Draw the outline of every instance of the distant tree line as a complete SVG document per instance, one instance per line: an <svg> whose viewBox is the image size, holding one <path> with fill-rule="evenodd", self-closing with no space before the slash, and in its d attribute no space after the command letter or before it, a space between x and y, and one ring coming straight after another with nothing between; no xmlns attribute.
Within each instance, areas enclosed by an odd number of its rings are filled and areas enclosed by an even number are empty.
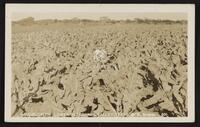
<svg viewBox="0 0 200 127"><path fill-rule="evenodd" d="M29 25L32 24L44 24L46 25L54 23L84 23L95 22L115 24L116 23L138 23L142 24L140 23L151 24L162 24L160 23L167 24L175 24L173 23L181 24L185 24L188 22L185 20L171 20L155 19L149 19L145 18L147 19L136 18L131 20L132 19L120 20L114 20L107 17L100 17L99 20L84 19L80 19L76 17L75 17L71 19L66 19L62 20L54 19L36 20L32 17L28 17L26 18L25 18L21 20L17 21L13 21L13 24Z"/></svg>

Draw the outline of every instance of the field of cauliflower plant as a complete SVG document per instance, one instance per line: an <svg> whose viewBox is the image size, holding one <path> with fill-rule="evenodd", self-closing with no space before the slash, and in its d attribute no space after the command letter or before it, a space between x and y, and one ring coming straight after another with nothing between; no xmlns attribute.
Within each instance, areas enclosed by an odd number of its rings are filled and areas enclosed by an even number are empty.
<svg viewBox="0 0 200 127"><path fill-rule="evenodd" d="M70 117L113 117L117 116L132 117L136 114L150 114L154 116L167 117L182 117L187 116L188 109L187 108L187 24L178 24L180 23L166 24L130 23L117 23L113 24L105 23L87 23L83 24L74 22L70 24L64 23L54 23L46 25L13 25L12 30L12 91L11 89L12 113L12 117L27 116L34 114L38 116L45 114L51 117L57 116Z"/></svg>

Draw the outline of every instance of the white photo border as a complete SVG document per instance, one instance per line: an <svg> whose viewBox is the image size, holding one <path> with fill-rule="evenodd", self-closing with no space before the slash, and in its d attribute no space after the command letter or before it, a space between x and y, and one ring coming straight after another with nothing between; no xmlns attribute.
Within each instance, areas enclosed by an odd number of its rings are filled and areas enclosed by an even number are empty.
<svg viewBox="0 0 200 127"><path fill-rule="evenodd" d="M167 122L176 123L195 122L195 5L193 4L6 4L6 10L5 21L6 25L5 34L5 103L5 108L4 112L5 116L5 122L134 122L136 123L141 122L145 123L146 122L157 122L155 123ZM11 25L12 13L17 13L24 12L28 13L31 12L88 12L92 13L105 12L147 12L171 12L178 13L180 12L187 13L188 29L188 86L188 117L46 117L48 118L42 117L11 117L11 58Z"/></svg>

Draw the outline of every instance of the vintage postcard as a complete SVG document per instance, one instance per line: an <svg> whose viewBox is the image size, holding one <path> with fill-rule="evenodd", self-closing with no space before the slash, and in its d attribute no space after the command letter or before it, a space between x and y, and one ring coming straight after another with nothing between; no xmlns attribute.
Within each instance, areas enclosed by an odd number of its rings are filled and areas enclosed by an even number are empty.
<svg viewBox="0 0 200 127"><path fill-rule="evenodd" d="M8 122L194 122L195 111L194 98L195 81L194 72L194 50L195 43L194 36L195 28L194 5L190 4L150 4L152 5L144 4L6 4L6 16L5 69L5 121Z"/></svg>

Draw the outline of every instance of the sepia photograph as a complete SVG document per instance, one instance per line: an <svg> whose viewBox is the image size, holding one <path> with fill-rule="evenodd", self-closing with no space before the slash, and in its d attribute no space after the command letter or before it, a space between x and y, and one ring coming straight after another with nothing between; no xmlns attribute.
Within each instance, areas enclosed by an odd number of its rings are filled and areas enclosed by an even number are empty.
<svg viewBox="0 0 200 127"><path fill-rule="evenodd" d="M5 121L10 122L194 122L195 111L194 110L194 6L191 4L173 4L154 4L150 5L142 4L83 4L18 4L6 4L6 38L5 47L6 51L5 64Z"/></svg>

